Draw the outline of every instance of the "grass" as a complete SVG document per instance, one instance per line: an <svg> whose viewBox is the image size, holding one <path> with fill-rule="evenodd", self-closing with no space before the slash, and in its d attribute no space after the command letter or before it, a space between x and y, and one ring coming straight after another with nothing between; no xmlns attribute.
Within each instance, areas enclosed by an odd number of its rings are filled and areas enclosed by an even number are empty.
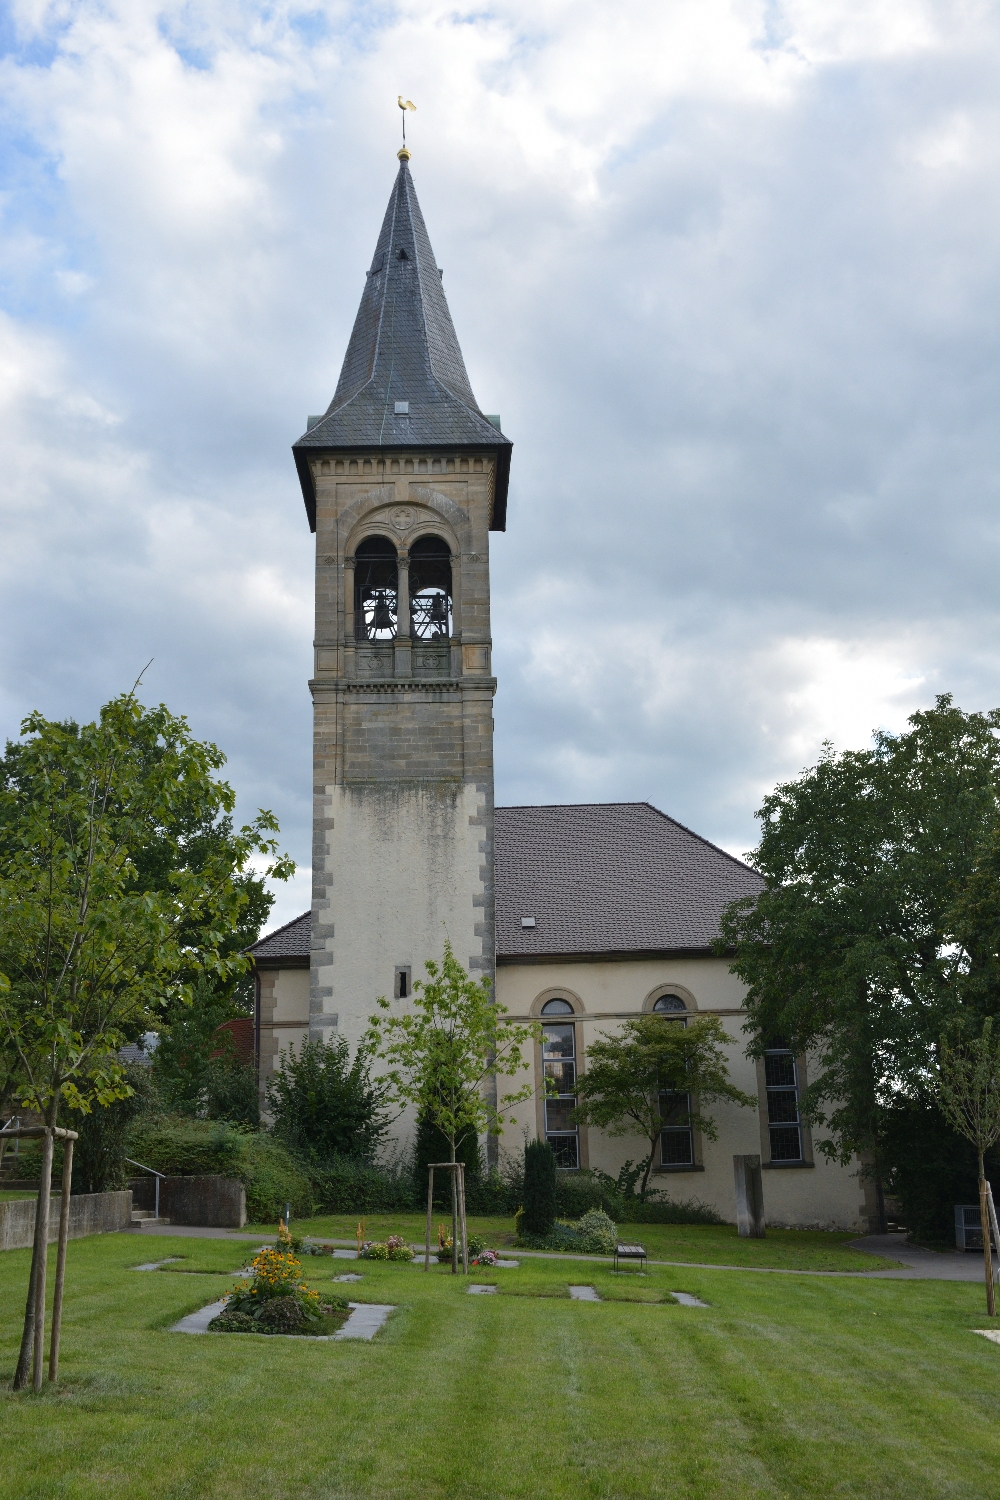
<svg viewBox="0 0 1000 1500"><path fill-rule="evenodd" d="M622 1237L642 1243L651 1259L707 1264L822 1271L868 1271L898 1267L899 1263L849 1248L855 1234L818 1231L769 1229L764 1241L740 1239L734 1225L622 1225ZM365 1216L365 1238L382 1241L391 1233L401 1233L411 1242L424 1242L426 1219L418 1214L400 1213ZM309 1220L292 1221L293 1232L317 1240L339 1240L354 1242L358 1216L324 1216ZM515 1243L513 1219L501 1218L470 1218L469 1231L483 1236L492 1247L507 1248ZM434 1244L438 1224L444 1222L450 1234L450 1222L443 1213L434 1218ZM275 1226L259 1226L261 1234L274 1236Z"/></svg>
<svg viewBox="0 0 1000 1500"><path fill-rule="evenodd" d="M520 1270L476 1275L499 1285L494 1297L472 1297L446 1270L363 1263L363 1281L343 1288L356 1300L394 1303L398 1310L373 1344L171 1334L170 1323L221 1295L250 1248L236 1242L122 1234L71 1242L60 1385L41 1398L0 1390L0 1500L392 1500L722 1500L989 1500L1000 1495L1000 1348L970 1332L985 1325L982 1287L965 1283L748 1276L690 1268L614 1274L604 1265L558 1260L523 1261ZM15 1360L29 1255L17 1250L0 1256L0 1369L6 1382ZM319 1291L351 1265L319 1258L304 1265ZM597 1286L605 1305L570 1302L570 1280ZM138 1273L128 1267L172 1255L184 1258L160 1272ZM675 1289L699 1295L710 1307L688 1310L669 1299Z"/></svg>

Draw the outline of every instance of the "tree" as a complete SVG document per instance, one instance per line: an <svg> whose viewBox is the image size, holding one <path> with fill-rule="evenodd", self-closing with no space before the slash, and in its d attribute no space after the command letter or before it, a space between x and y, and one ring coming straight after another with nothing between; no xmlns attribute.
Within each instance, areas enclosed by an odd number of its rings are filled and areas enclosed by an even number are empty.
<svg viewBox="0 0 1000 1500"><path fill-rule="evenodd" d="M143 709L132 692L105 705L97 722L82 726L54 723L34 713L22 724L22 743L8 756L0 796L0 969L10 982L0 994L0 1036L16 1061L23 1107L39 1111L51 1133L62 1105L84 1114L128 1095L131 1089L116 1053L122 1042L148 1028L165 1004L188 1001L192 977L211 974L224 984L247 965L230 941L249 899L243 878L255 857L267 862L263 877L286 878L293 866L277 855L275 819L267 812L197 857L189 854L182 813L203 828L231 814L236 796L216 775L225 758L214 745L193 740L186 722L164 708ZM45 1144L25 1331L15 1384L25 1383L31 1352L34 1298L43 1293L52 1133ZM143 872L139 856L155 846L162 866L157 881Z"/></svg>
<svg viewBox="0 0 1000 1500"><path fill-rule="evenodd" d="M130 1174L125 1160L130 1129L139 1118L158 1113L161 1105L149 1067L134 1063L124 1067L124 1082L131 1092L107 1105L93 1109L73 1123L79 1135L74 1151L73 1166L73 1184L82 1193L96 1193L125 1189Z"/></svg>
<svg viewBox="0 0 1000 1500"><path fill-rule="evenodd" d="M1000 905L996 881L976 909L962 903L995 840L1000 816L1000 711L965 714L942 695L933 709L914 714L904 735L875 734L872 749L835 755L829 745L818 764L767 796L759 812L762 839L748 860L765 877L764 891L731 904L722 920L719 952L734 952L733 970L747 985L749 1053L758 1056L774 1041L817 1054L817 1071L801 1102L806 1118L828 1129L819 1148L845 1162L855 1153L868 1162L878 1181L885 1169L884 1113L901 1091L917 1096L924 1085L938 1038L958 1011L994 1012L1000 1004L1000 986L978 983L983 971L982 931L1000 934Z"/></svg>
<svg viewBox="0 0 1000 1500"><path fill-rule="evenodd" d="M718 1137L714 1121L704 1106L724 1099L745 1106L756 1106L756 1100L730 1083L724 1049L727 1036L715 1015L699 1015L684 1023L659 1014L645 1014L626 1020L619 1035L597 1037L588 1048L586 1072L577 1077L577 1120L599 1126L615 1136L638 1134L649 1143L640 1189L640 1202L645 1200L657 1143L666 1124L688 1123L713 1141ZM690 1109L681 1102L688 1096L694 1101Z"/></svg>
<svg viewBox="0 0 1000 1500"><path fill-rule="evenodd" d="M524 1159L523 1213L521 1221L521 1231L543 1239L552 1232L556 1214L556 1161L554 1152L549 1142L536 1140L525 1142Z"/></svg>
<svg viewBox="0 0 1000 1500"><path fill-rule="evenodd" d="M960 1025L954 1027L951 1036L943 1037L940 1044L936 1084L938 1104L949 1124L972 1144L976 1152L988 1314L993 1317L996 1313L990 1242L991 1226L989 1186L986 1181L984 1159L986 1152L1000 1140L1000 1031L994 1038L992 1018L987 1018L978 1037L965 1035Z"/></svg>
<svg viewBox="0 0 1000 1500"><path fill-rule="evenodd" d="M385 1077L391 1096L401 1105L410 1105L436 1125L448 1143L450 1163L456 1162L458 1145L472 1134L501 1133L511 1107L532 1095L532 1083L496 1099L491 1086L497 1077L514 1077L524 1066L520 1049L524 1042L538 1033L538 1027L517 1025L506 1019L505 1008L494 999L489 979L472 980L458 961L447 941L441 965L429 960L425 965L428 978L413 985L412 1009L401 1015L391 1014L391 1003L381 996L376 1003L382 1013L372 1017L368 1035L373 1055L386 1064ZM452 1205L453 1272L457 1269L460 1216L463 1266L467 1270L467 1238L463 1206L453 1186Z"/></svg>
<svg viewBox="0 0 1000 1500"><path fill-rule="evenodd" d="M384 1100L385 1088L381 1081L371 1082L371 1050L362 1044L352 1062L347 1038L337 1037L327 1044L322 1041L306 1042L297 1052L283 1051L267 1088L268 1106L273 1116L273 1133L298 1152L322 1163L334 1157L370 1159L376 1154L388 1124Z"/></svg>

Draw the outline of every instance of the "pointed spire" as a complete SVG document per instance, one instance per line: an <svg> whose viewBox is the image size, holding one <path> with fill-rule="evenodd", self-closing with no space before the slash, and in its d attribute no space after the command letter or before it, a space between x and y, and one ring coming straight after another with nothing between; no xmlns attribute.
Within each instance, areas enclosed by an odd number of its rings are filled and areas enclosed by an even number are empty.
<svg viewBox="0 0 1000 1500"><path fill-rule="evenodd" d="M473 394L408 166L409 153L399 152L400 162L336 390L327 412L293 446L311 524L314 528L315 503L309 457L318 448L331 449L435 447L489 449L497 453L497 492L494 505L494 529L502 529L511 444L482 413Z"/></svg>

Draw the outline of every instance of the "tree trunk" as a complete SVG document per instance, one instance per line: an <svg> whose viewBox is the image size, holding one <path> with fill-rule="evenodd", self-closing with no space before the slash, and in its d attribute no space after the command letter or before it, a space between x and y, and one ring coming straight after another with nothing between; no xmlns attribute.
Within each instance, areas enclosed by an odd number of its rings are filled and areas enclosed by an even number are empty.
<svg viewBox="0 0 1000 1500"><path fill-rule="evenodd" d="M54 1291L49 1368L49 1381L57 1380L67 1245L68 1241L74 1141L69 1139L64 1141L64 1150L56 1277Z"/></svg>
<svg viewBox="0 0 1000 1500"><path fill-rule="evenodd" d="M12 1386L14 1390L21 1390L27 1385L31 1368L31 1361L34 1333L34 1315L38 1246L38 1215L36 1207L36 1221L22 1335L20 1350Z"/></svg>
<svg viewBox="0 0 1000 1500"><path fill-rule="evenodd" d="M649 1180L655 1155L656 1145L659 1138L659 1130L656 1135L651 1138L650 1143L651 1149L647 1159L640 1189L639 1198L641 1203L645 1203Z"/></svg>
<svg viewBox="0 0 1000 1500"><path fill-rule="evenodd" d="M983 1154L980 1150L979 1155L979 1187L986 1295L988 1317L996 1317L995 1290L993 1278L991 1248L991 1225L989 1213Z"/></svg>

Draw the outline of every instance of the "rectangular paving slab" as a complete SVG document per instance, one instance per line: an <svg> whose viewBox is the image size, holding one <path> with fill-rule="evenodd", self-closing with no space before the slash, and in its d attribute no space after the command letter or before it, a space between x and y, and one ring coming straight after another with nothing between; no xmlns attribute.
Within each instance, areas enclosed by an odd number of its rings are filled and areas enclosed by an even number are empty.
<svg viewBox="0 0 1000 1500"><path fill-rule="evenodd" d="M480 1284L469 1284L468 1291L469 1294L478 1295L495 1294L498 1288L494 1285Z"/></svg>
<svg viewBox="0 0 1000 1500"><path fill-rule="evenodd" d="M597 1302L601 1300L595 1288L589 1285L570 1285L569 1290L570 1298L574 1300Z"/></svg>
<svg viewBox="0 0 1000 1500"><path fill-rule="evenodd" d="M707 1308L708 1304L690 1294L683 1292L674 1291L671 1294L679 1304L690 1307Z"/></svg>

